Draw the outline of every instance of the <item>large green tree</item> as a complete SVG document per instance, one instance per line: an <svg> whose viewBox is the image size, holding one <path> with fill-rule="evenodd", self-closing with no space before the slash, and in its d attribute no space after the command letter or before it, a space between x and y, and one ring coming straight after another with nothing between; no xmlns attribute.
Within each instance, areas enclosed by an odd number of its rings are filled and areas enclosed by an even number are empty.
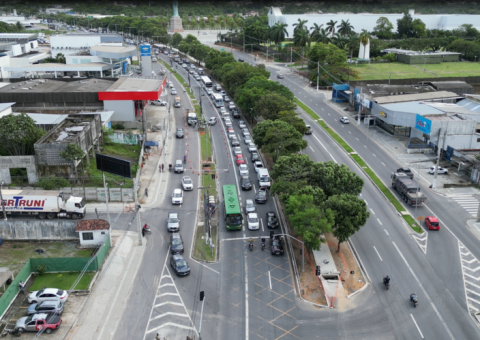
<svg viewBox="0 0 480 340"><path fill-rule="evenodd" d="M401 19L397 19L397 30L398 36L402 38L404 37L408 38L414 36L413 25L413 20L412 16L408 13L405 13L403 17Z"/></svg>
<svg viewBox="0 0 480 340"><path fill-rule="evenodd" d="M340 245L344 242L364 225L369 217L369 213L365 201L353 195L343 194L330 196L325 203L325 207L331 210L334 214L335 225L334 226L333 232L338 241L338 246L337 251L340 251Z"/></svg>
<svg viewBox="0 0 480 340"><path fill-rule="evenodd" d="M10 114L0 118L0 155L6 156L34 155L34 143L38 141L44 134L44 132L36 126L35 121L24 113L19 114Z"/></svg>
<svg viewBox="0 0 480 340"><path fill-rule="evenodd" d="M275 120L279 118L279 112L284 111L290 111L295 109L296 105L292 100L274 92L269 92L263 96L256 102L255 109L258 114L267 120Z"/></svg>
<svg viewBox="0 0 480 340"><path fill-rule="evenodd" d="M383 39L391 39L393 36L393 24L385 17L381 17L377 19L376 24L377 24L374 28L373 34L377 36L378 38Z"/></svg>
<svg viewBox="0 0 480 340"><path fill-rule="evenodd" d="M426 26L424 22L423 24L423 21L419 19L416 19L412 21L412 27L413 33L416 38L421 38L426 37Z"/></svg>
<svg viewBox="0 0 480 340"><path fill-rule="evenodd" d="M337 26L338 30L338 34L339 33L343 36L347 36L353 33L354 33L354 28L350 23L348 19L346 21L344 20L341 21L340 25Z"/></svg>
<svg viewBox="0 0 480 340"><path fill-rule="evenodd" d="M178 46L183 39L182 35L179 33L174 33L171 40L171 45L176 46Z"/></svg>
<svg viewBox="0 0 480 340"><path fill-rule="evenodd" d="M360 194L364 183L362 179L345 165L335 163L332 161L324 162L315 163L312 170L312 180L311 185L320 187L328 197L335 195L346 194L357 196Z"/></svg>

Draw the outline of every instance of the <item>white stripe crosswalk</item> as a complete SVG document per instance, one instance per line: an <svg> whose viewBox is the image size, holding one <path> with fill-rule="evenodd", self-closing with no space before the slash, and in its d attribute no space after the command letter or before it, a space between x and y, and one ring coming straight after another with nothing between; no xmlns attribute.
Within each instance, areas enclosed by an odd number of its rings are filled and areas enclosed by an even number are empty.
<svg viewBox="0 0 480 340"><path fill-rule="evenodd" d="M476 216L478 211L479 202L477 198L470 196L466 196L464 197L453 197L453 200L456 202L469 213L473 216Z"/></svg>

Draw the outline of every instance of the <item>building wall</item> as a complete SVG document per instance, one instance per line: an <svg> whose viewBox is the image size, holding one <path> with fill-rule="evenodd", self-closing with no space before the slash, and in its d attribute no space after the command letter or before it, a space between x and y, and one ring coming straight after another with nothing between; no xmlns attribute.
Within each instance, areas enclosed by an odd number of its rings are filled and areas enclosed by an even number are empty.
<svg viewBox="0 0 480 340"><path fill-rule="evenodd" d="M73 64L92 63L99 62L103 62L103 58L95 56L87 56L69 55L67 56L66 57L66 64L70 65Z"/></svg>
<svg viewBox="0 0 480 340"><path fill-rule="evenodd" d="M9 77L9 72L4 69L5 67L9 67L10 65L10 61L11 59L9 55L7 54L8 55L4 55L0 56L0 76L4 79L5 79Z"/></svg>
<svg viewBox="0 0 480 340"><path fill-rule="evenodd" d="M134 101L129 100L125 101L113 101L106 100L104 103L104 109L107 111L115 111L111 119L112 122L122 121L135 122L135 114Z"/></svg>
<svg viewBox="0 0 480 340"><path fill-rule="evenodd" d="M6 221L0 219L0 238L7 240L78 240L78 236L75 230L78 221L63 220L59 219L54 221L37 220L20 220L15 217L11 217Z"/></svg>
<svg viewBox="0 0 480 340"><path fill-rule="evenodd" d="M53 35L50 37L52 56L56 56L59 52L65 55L65 56L79 52L83 48L87 49L90 47L98 45L101 41L100 36L96 35L58 35Z"/></svg>
<svg viewBox="0 0 480 340"><path fill-rule="evenodd" d="M92 231L84 231L78 232L79 234L80 242L81 246L85 247L90 248L96 247L100 245L104 242L106 235L107 237L108 230L96 230ZM83 240L83 233L93 233L93 240Z"/></svg>
<svg viewBox="0 0 480 340"><path fill-rule="evenodd" d="M28 183L31 184L36 183L38 180L35 161L35 156L2 156L0 159L0 183L5 180L5 184L9 185L11 182L10 169L22 168L26 168L28 180Z"/></svg>

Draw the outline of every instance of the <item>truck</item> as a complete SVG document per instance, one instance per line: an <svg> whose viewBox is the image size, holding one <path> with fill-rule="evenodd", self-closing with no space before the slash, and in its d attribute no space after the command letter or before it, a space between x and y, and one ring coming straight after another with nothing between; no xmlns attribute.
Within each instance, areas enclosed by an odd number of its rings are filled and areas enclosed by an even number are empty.
<svg viewBox="0 0 480 340"><path fill-rule="evenodd" d="M188 125L194 125L196 124L198 120L197 115L196 113L187 109L186 111L187 115L187 121Z"/></svg>
<svg viewBox="0 0 480 340"><path fill-rule="evenodd" d="M84 217L86 212L84 198L71 196L67 200L64 192L53 190L23 190L2 190L2 195L4 210L7 215L35 215L42 219L53 219L57 217L75 219L80 219ZM3 208L0 211L0 217L3 217Z"/></svg>
<svg viewBox="0 0 480 340"><path fill-rule="evenodd" d="M175 96L174 101L174 107L179 108L181 107L181 100L180 96Z"/></svg>
<svg viewBox="0 0 480 340"><path fill-rule="evenodd" d="M15 329L21 332L38 332L43 329L45 333L49 334L60 327L62 320L60 316L56 314L41 313L28 316L22 317L17 320Z"/></svg>
<svg viewBox="0 0 480 340"><path fill-rule="evenodd" d="M404 173L395 173L391 175L392 179L392 187L399 192L403 200L410 205L415 206L419 206L423 204L427 199L425 195L420 191L420 187L410 179L408 175Z"/></svg>
<svg viewBox="0 0 480 340"><path fill-rule="evenodd" d="M415 178L414 177L414 175L412 171L411 170L411 169L404 167L400 168L398 168L396 172L399 173L404 173L411 179Z"/></svg>

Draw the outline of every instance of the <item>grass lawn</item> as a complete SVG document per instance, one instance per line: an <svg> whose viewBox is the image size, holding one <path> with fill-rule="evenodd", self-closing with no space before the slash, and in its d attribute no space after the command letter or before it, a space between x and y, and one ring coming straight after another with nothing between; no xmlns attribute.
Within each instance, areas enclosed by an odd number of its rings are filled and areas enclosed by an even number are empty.
<svg viewBox="0 0 480 340"><path fill-rule="evenodd" d="M64 273L46 273L42 275L37 275L33 284L30 288L30 291L40 290L45 287L49 287L61 289L66 290L72 289L72 286L79 276L80 272L68 272ZM95 273L91 272L86 272L83 276L79 282L73 289L78 290L87 290Z"/></svg>
<svg viewBox="0 0 480 340"><path fill-rule="evenodd" d="M432 72L437 74L443 77L457 77L480 76L480 63L464 62L459 62L453 63L446 63L425 65L425 69ZM423 68L423 65L419 66Z"/></svg>

